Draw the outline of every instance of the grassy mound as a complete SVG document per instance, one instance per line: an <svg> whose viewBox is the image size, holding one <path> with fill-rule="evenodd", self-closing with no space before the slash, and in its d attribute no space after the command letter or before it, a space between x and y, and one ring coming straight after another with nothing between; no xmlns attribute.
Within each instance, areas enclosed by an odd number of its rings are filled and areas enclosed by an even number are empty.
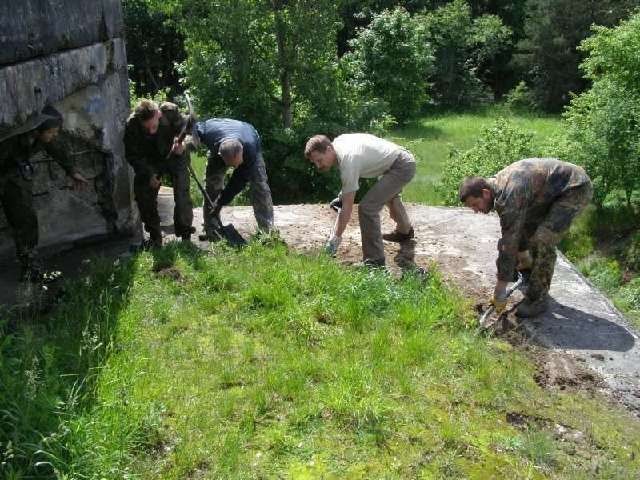
<svg viewBox="0 0 640 480"><path fill-rule="evenodd" d="M288 253L285 248L253 244L240 252L217 247L212 256L183 245L170 245L159 252L143 253L126 264L97 266L90 278L70 285L64 299L48 319L23 319L0 343L2 394L0 398L0 473L7 478L92 478L100 479L271 478L636 478L640 472L640 425L625 413L583 393L543 391L534 381L534 369L527 359L502 341L476 335L474 314L435 274L423 282L417 278L393 279L384 273L342 268L331 260Z"/></svg>

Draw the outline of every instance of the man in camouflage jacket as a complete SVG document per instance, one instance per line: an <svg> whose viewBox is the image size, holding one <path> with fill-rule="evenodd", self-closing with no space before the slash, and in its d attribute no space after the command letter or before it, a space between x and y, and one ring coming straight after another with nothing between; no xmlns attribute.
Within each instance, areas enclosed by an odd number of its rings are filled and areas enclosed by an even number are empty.
<svg viewBox="0 0 640 480"><path fill-rule="evenodd" d="M125 132L125 156L135 171L134 184L134 193L145 229L150 235L150 245L157 247L162 246L162 237L157 202L157 198L163 175L170 176L173 188L175 204L174 213L174 227L176 235L188 242L194 230L192 226L193 218L193 205L190 197L189 154L184 145L176 140L188 119L179 112L175 104L166 102L158 107L152 100L141 100L127 121Z"/></svg>
<svg viewBox="0 0 640 480"><path fill-rule="evenodd" d="M464 180L459 191L460 201L477 212L488 213L494 208L500 218L502 237L498 244L497 281L492 302L498 312L504 310L506 303L506 285L514 279L516 270L523 272L529 279L524 301L519 305L516 314L524 318L538 315L547 309L548 295L556 260L556 247L563 235L569 228L573 220L590 202L593 192L590 178L581 167L554 159L526 159L514 163L490 178L472 177Z"/></svg>
<svg viewBox="0 0 640 480"><path fill-rule="evenodd" d="M63 122L62 116L54 107L47 106L18 129L0 138L0 202L9 225L13 233L17 256L21 269L20 280L38 282L44 280L44 273L41 268L37 256L38 234L38 219L33 203L33 184L34 168L30 160L36 153L43 151L59 164L74 182L74 189L81 189L88 184L87 180L78 172L57 137Z"/></svg>

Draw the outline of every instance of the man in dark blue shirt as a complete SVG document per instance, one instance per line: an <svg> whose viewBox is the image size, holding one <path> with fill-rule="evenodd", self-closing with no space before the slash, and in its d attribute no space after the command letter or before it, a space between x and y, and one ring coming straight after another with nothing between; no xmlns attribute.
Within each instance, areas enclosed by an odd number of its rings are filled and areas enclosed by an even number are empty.
<svg viewBox="0 0 640 480"><path fill-rule="evenodd" d="M273 228L273 205L263 157L260 137L254 127L248 123L226 118L214 118L196 124L197 139L209 149L206 171L206 191L214 203L214 209L209 208L205 200L203 207L205 232L209 238L216 238L212 231L220 227L220 212L222 207L229 204L245 187L249 183L251 201L258 226L261 231L270 232ZM224 178L229 166L235 169L225 187Z"/></svg>

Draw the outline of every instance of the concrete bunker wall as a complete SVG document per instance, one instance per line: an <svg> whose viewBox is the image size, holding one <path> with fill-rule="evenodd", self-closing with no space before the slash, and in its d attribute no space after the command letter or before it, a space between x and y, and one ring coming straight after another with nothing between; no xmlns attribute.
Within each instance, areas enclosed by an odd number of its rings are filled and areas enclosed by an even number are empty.
<svg viewBox="0 0 640 480"><path fill-rule="evenodd" d="M45 155L36 156L32 161L36 168L33 193L38 215L41 246L59 245L91 237L115 234L134 234L139 226L138 214L133 205L132 173L124 157L123 135L125 121L129 111L128 78L121 5L119 0L0 0L0 133L17 128L30 116L40 111L47 104L52 104L64 114L64 124L60 138L83 175L90 180L90 188L83 192L71 191L71 182L60 167ZM13 241L4 216L0 210L0 255L13 252Z"/></svg>

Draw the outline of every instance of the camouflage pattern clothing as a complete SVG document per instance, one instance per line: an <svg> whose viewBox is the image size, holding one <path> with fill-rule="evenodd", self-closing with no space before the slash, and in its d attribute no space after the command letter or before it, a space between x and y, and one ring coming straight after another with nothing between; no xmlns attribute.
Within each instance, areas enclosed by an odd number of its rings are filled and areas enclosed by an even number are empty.
<svg viewBox="0 0 640 480"><path fill-rule="evenodd" d="M261 231L270 232L274 226L273 204L267 176L265 163L262 153L261 139L254 127L248 123L226 118L214 118L196 124L196 131L200 141L209 149L206 171L206 189L209 196L216 204L218 210L232 201L245 187L249 183L251 201L258 226ZM218 153L221 142L227 139L234 139L240 141L243 146L243 162L235 169L226 186L224 184L225 175L228 168ZM210 210L204 199L203 212L205 223L205 232L209 235L214 227L217 213Z"/></svg>
<svg viewBox="0 0 640 480"><path fill-rule="evenodd" d="M37 268L38 220L33 203L32 189L33 185L34 168L30 160L37 152L44 151L64 169L68 176L78 173L73 163L66 154L60 142L43 143L37 140L34 130L7 137L0 144L0 202L9 225L13 233L17 256L20 263L23 276L33 268Z"/></svg>
<svg viewBox="0 0 640 480"><path fill-rule="evenodd" d="M574 219L589 203L592 197L592 187L590 179L583 169L575 165L554 159L525 159L512 164L488 180L494 195L494 207L500 218L502 237L498 244L499 252L497 262L498 279L502 281L513 281L519 252L530 251L533 261L526 298L532 302L544 299L549 290L556 260L556 246Z"/></svg>
<svg viewBox="0 0 640 480"><path fill-rule="evenodd" d="M176 236L187 237L193 233L193 207L190 195L190 178L188 168L190 157L187 150L181 155L169 155L175 138L179 133L187 119L179 113L176 105L166 102L159 107L163 114L156 135L148 135L139 119L131 115L127 121L124 138L126 159L135 171L134 184L134 194L145 229L154 241L161 241L160 218L158 213L157 198L159 190L151 188L150 183L152 176L169 176L173 187L175 204L174 213L174 227Z"/></svg>

